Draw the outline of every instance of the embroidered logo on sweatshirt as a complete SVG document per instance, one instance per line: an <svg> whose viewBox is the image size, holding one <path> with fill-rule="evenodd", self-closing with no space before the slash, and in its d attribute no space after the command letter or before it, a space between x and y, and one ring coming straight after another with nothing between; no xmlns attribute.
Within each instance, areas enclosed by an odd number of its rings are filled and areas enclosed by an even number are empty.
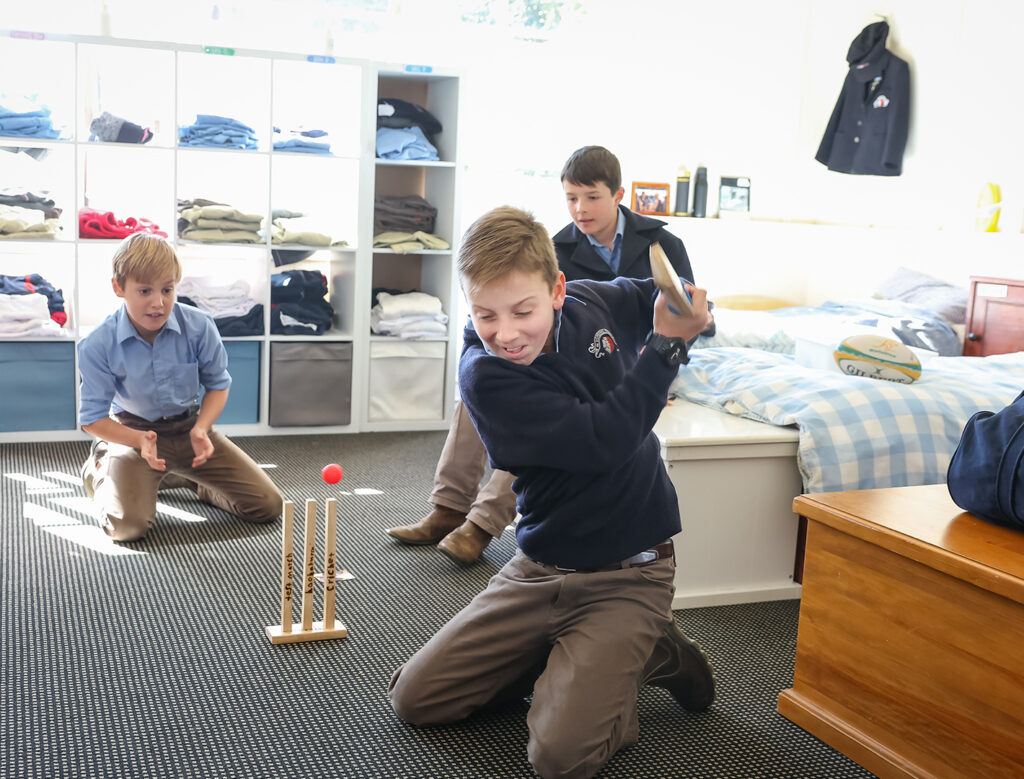
<svg viewBox="0 0 1024 779"><path fill-rule="evenodd" d="M879 95L873 102L873 108L885 108L889 105L890 101L885 95Z"/></svg>
<svg viewBox="0 0 1024 779"><path fill-rule="evenodd" d="M614 353L617 349L617 345L613 336L609 330L602 328L596 332L593 341L588 350L591 353L598 359L605 355Z"/></svg>

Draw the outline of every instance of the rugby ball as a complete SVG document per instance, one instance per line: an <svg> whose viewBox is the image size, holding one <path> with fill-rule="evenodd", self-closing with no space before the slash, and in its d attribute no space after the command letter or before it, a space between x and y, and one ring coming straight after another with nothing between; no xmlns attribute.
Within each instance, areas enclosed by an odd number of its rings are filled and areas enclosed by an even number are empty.
<svg viewBox="0 0 1024 779"><path fill-rule="evenodd" d="M917 356L905 345L897 340L874 334L860 334L844 338L834 352L834 358L841 372L848 375L859 376L907 384L914 382L921 374L921 363Z"/></svg>

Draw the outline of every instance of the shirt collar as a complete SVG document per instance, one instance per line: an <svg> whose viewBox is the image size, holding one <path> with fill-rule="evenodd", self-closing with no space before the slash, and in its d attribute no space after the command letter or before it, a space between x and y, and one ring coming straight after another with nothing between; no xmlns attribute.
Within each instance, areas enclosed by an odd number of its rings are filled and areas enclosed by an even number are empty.
<svg viewBox="0 0 1024 779"><path fill-rule="evenodd" d="M626 220L623 210L621 208L617 209L618 213L615 236L613 242L613 247L621 238L624 233ZM586 236L591 245L607 249L590 234L586 234Z"/></svg>
<svg viewBox="0 0 1024 779"><path fill-rule="evenodd" d="M123 304L117 313L116 338L118 343L122 343L134 337L144 340L136 329L127 312L126 308ZM181 330L179 324L172 308L172 314L168 318L164 326L160 332L167 329L180 334Z"/></svg>

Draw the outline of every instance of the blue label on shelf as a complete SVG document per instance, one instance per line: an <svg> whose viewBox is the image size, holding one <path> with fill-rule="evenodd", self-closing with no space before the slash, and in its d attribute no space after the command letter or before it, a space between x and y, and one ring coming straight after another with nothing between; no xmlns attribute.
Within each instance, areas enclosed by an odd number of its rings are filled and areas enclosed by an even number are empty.
<svg viewBox="0 0 1024 779"><path fill-rule="evenodd" d="M332 64L336 62L335 58L333 56L323 55L308 55L306 59L310 62Z"/></svg>
<svg viewBox="0 0 1024 779"><path fill-rule="evenodd" d="M405 65L404 67L405 71L409 72L420 73L431 73L433 69L432 66L420 65Z"/></svg>
<svg viewBox="0 0 1024 779"><path fill-rule="evenodd" d="M235 54L235 50L229 47L211 46L204 46L204 53L229 56L233 56Z"/></svg>

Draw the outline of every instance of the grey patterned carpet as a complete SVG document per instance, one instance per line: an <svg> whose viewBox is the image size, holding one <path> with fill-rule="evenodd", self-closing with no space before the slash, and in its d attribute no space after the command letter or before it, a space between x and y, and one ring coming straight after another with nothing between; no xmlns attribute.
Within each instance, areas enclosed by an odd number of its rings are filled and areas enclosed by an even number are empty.
<svg viewBox="0 0 1024 779"><path fill-rule="evenodd" d="M482 715L455 727L424 730L409 728L393 715L384 693L392 671L476 593L515 550L509 532L489 546L483 563L462 569L432 547L404 547L391 542L382 529L422 516L443 433L237 438L257 462L276 465L269 472L291 501L341 496L337 563L355 576L338 584L336 613L350 634L344 639L272 647L263 628L278 621L280 525L249 526L197 501L187 489L161 492L162 511L145 541L116 546L103 537L76 475L89 446L84 442L0 445L0 611L2 772L5 777L441 777L513 779L534 776L525 756L527 702ZM775 713L776 695L791 684L798 614L798 601L676 611L678 623L703 644L719 671L720 695L709 713L683 712L665 691L646 687L640 695L641 742L615 756L600 775L604 779L655 777L870 777L868 773ZM343 482L331 488L320 479L321 466L336 461L346 470Z"/></svg>

